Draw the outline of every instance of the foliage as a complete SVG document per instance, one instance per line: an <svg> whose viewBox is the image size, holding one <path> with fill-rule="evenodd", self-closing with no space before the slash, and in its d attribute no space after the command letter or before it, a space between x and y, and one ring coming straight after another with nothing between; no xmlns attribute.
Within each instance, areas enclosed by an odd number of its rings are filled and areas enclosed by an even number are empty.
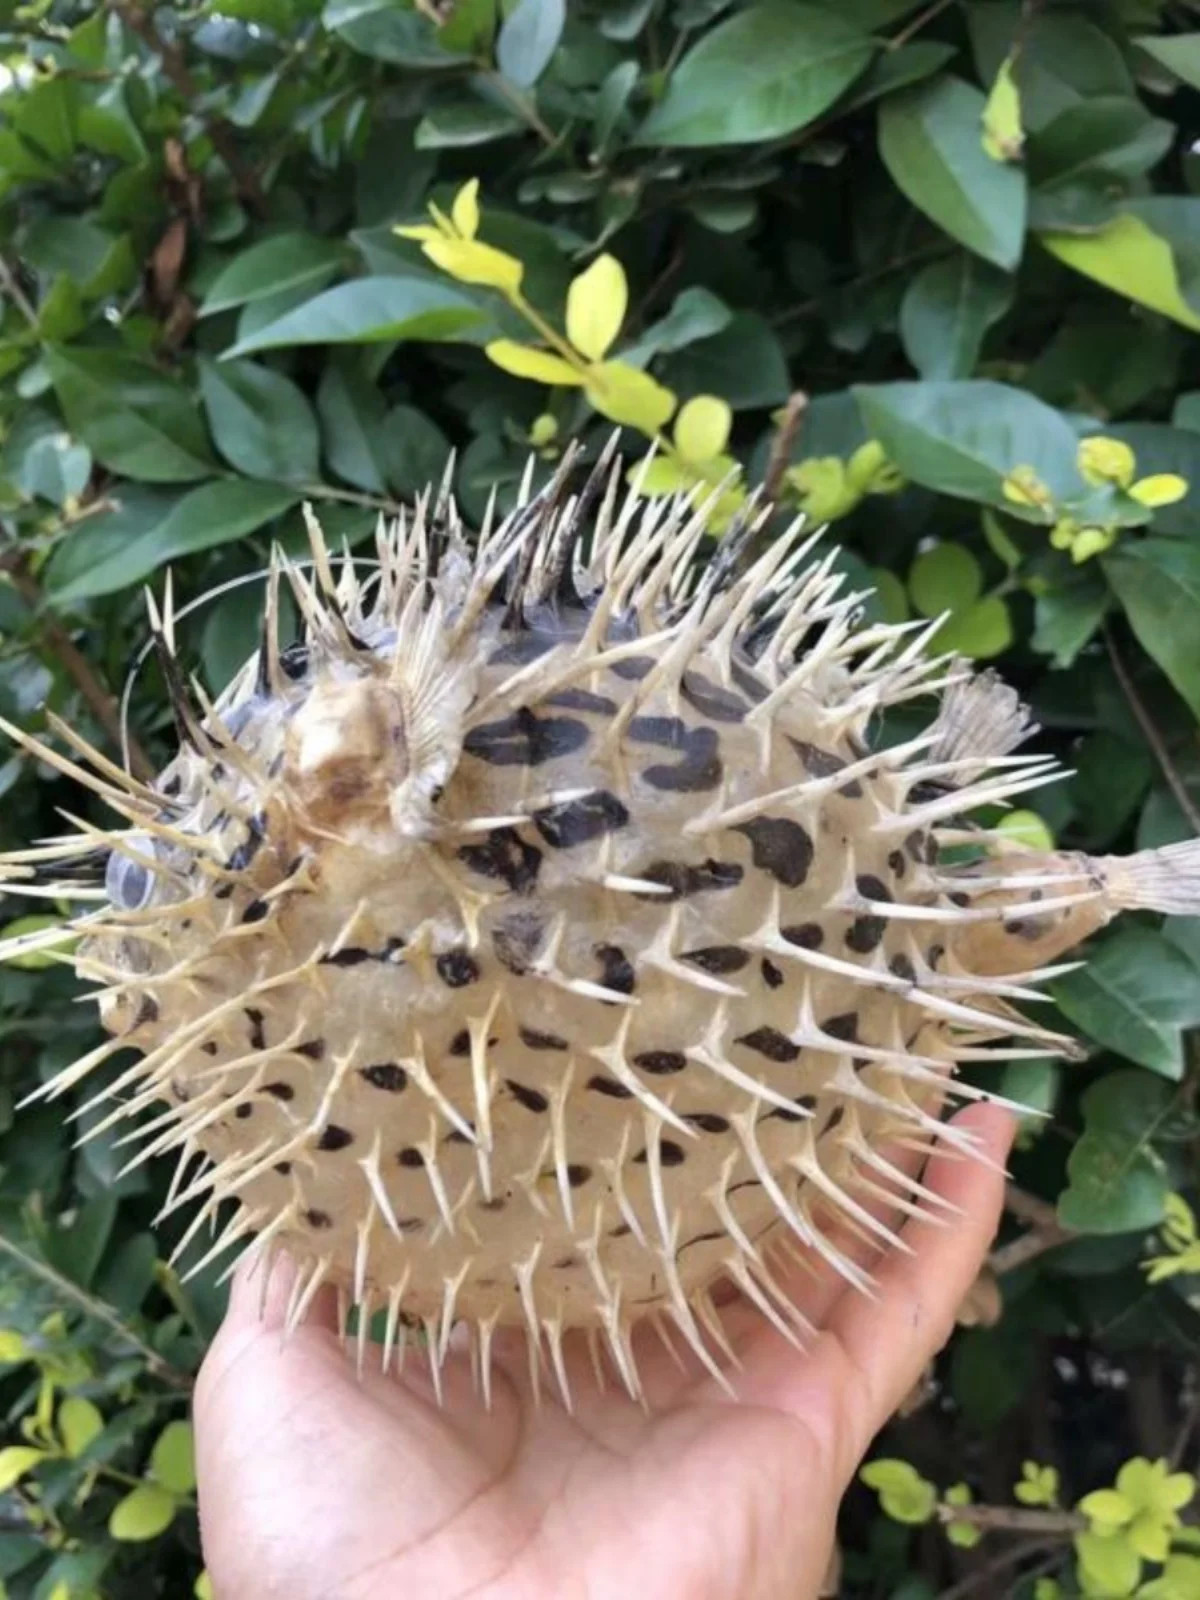
<svg viewBox="0 0 1200 1600"><path fill-rule="evenodd" d="M189 666L219 685L253 647L256 583L272 539L299 550L306 499L351 550L455 458L458 490L471 520L556 471L569 438L593 460L617 426L630 475L646 495L688 494L712 533L756 496L771 529L798 510L833 527L834 558L872 617L925 624L923 643L995 663L1035 706L1042 744L1075 771L1004 823L1013 840L1098 852L1161 844L1200 830L1200 163L1192 144L1200 87L1200 8L1189 0L581 0L191 0L155 7L142 0L7 0L0 21L0 717L37 723L43 705L116 752L115 702L133 665L131 742L154 765L173 738L161 684L141 651L142 584L172 564ZM1026 1595L1130 1593L1165 1600L1196 1593L1195 1503L1153 1465L1175 1448L1200 1335L1196 1210L1200 922L1132 918L1055 983L1047 1011L1088 1045L1087 1061L1014 1060L997 1088L1038 1111L1023 1119L1014 1178L1056 1221L1042 1247L999 1275L1002 1316L958 1333L936 1373L942 1403L897 1426L868 1470L884 1499L852 1493L844 1517L844 1592L913 1595L913 1563L936 1585L990 1561L1001 1533L979 1529L999 1471L1017 1511L1083 1519ZM96 1040L67 970L39 944L63 908L11 900L0 915L26 951L0 971L0 1376L10 1436L0 1448L0 1587L37 1600L189 1594L201 1569L183 1427L188 1380L221 1314L220 1263L185 1285L166 1263L184 1224L152 1226L168 1181L154 1166L126 1170L113 1133L88 1111L79 1148L59 1106L12 1113L15 1100ZM9 752L0 761L5 846L48 832L79 796L47 769ZM1088 1520L1097 1491L1132 1511Z"/></svg>

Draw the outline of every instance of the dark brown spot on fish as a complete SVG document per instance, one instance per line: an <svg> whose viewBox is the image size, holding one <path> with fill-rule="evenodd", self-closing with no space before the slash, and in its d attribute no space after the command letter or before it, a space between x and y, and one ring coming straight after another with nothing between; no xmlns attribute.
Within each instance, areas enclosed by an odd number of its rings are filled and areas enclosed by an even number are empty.
<svg viewBox="0 0 1200 1600"><path fill-rule="evenodd" d="M892 957L889 963L889 970L896 976L909 983L917 982L915 967L909 957L901 953Z"/></svg>
<svg viewBox="0 0 1200 1600"><path fill-rule="evenodd" d="M483 844L461 846L457 852L458 858L472 871L487 878L503 882L511 892L522 895L531 893L536 885L543 853L535 846L522 839L513 827L493 829Z"/></svg>
<svg viewBox="0 0 1200 1600"><path fill-rule="evenodd" d="M262 899L255 899L250 902L242 913L241 920L242 924L253 924L266 918L270 909L270 904Z"/></svg>
<svg viewBox="0 0 1200 1600"><path fill-rule="evenodd" d="M538 953L543 938L543 922L538 913L531 911L517 911L506 917L492 932L492 946L497 959L510 971L518 976L528 972Z"/></svg>
<svg viewBox="0 0 1200 1600"><path fill-rule="evenodd" d="M629 1224L624 1222L616 1225L608 1231L608 1237L617 1238L628 1236L632 1231Z"/></svg>
<svg viewBox="0 0 1200 1600"><path fill-rule="evenodd" d="M617 703L609 697L576 688L567 688L546 697L543 703L556 708L581 712L601 716L612 716L618 711Z"/></svg>
<svg viewBox="0 0 1200 1600"><path fill-rule="evenodd" d="M305 1221L313 1228L319 1230L330 1229L333 1225L331 1217L325 1212L311 1207L303 1213Z"/></svg>
<svg viewBox="0 0 1200 1600"><path fill-rule="evenodd" d="M739 971L748 964L750 957L746 952L735 946L708 946L683 953L682 959L690 962L706 972L714 975L727 974Z"/></svg>
<svg viewBox="0 0 1200 1600"><path fill-rule="evenodd" d="M541 1091L522 1084L512 1079L505 1079L506 1084L516 1101L527 1110L537 1113L545 1112L549 1106L548 1097Z"/></svg>
<svg viewBox="0 0 1200 1600"><path fill-rule="evenodd" d="M816 1104L816 1097L810 1094L806 1094L795 1097L795 1103L798 1109L794 1111L788 1110L782 1107L775 1107L759 1120L764 1121L775 1119L790 1123L795 1123L805 1120L810 1116Z"/></svg>
<svg viewBox="0 0 1200 1600"><path fill-rule="evenodd" d="M454 1057L468 1057L471 1052L471 1044L469 1030L464 1028L460 1030L455 1034L448 1047L448 1054Z"/></svg>
<svg viewBox="0 0 1200 1600"><path fill-rule="evenodd" d="M295 1047L295 1053L313 1061L319 1061L324 1058L326 1049L325 1041L319 1037L300 1044Z"/></svg>
<svg viewBox="0 0 1200 1600"><path fill-rule="evenodd" d="M794 888L804 884L813 860L813 844L810 835L799 823L783 817L758 817L747 823L737 825L734 831L744 834L750 841L754 866L767 872L784 886Z"/></svg>
<svg viewBox="0 0 1200 1600"><path fill-rule="evenodd" d="M655 663L652 657L632 655L621 660L611 663L609 669L613 674L627 681L640 681L654 669Z"/></svg>
<svg viewBox="0 0 1200 1600"><path fill-rule="evenodd" d="M208 1041L200 1046L201 1051L212 1058L217 1055L219 1047L215 1041Z"/></svg>
<svg viewBox="0 0 1200 1600"><path fill-rule="evenodd" d="M887 860L889 868L893 874L898 880L903 878L906 874L908 863L902 850L894 850L888 854Z"/></svg>
<svg viewBox="0 0 1200 1600"><path fill-rule="evenodd" d="M528 707L522 707L510 716L471 729L463 740L463 751L493 766L537 766L577 751L587 744L589 737L588 725L575 719L563 717L538 718Z"/></svg>
<svg viewBox="0 0 1200 1600"><path fill-rule="evenodd" d="M292 1085L284 1081L276 1081L265 1086L264 1092L282 1102L291 1102L295 1097L295 1091Z"/></svg>
<svg viewBox="0 0 1200 1600"><path fill-rule="evenodd" d="M848 764L845 760L825 750L806 742L789 737L789 740L810 776L819 779L836 777ZM846 798L859 798L863 792L861 783L857 779L851 779L837 791Z"/></svg>
<svg viewBox="0 0 1200 1600"><path fill-rule="evenodd" d="M570 1047L568 1041L555 1034L532 1029L522 1025L519 1029L519 1036L522 1043L531 1050L565 1051Z"/></svg>
<svg viewBox="0 0 1200 1600"><path fill-rule="evenodd" d="M729 690L694 671L684 672L680 687L682 697L704 716L715 722L735 724L743 721L746 715L747 708L743 700Z"/></svg>
<svg viewBox="0 0 1200 1600"><path fill-rule="evenodd" d="M395 1062L381 1062L359 1069L360 1076L375 1088L391 1093L398 1093L406 1088L408 1079L406 1070Z"/></svg>
<svg viewBox="0 0 1200 1600"><path fill-rule="evenodd" d="M594 947L594 952L601 964L601 973L600 982L603 987L624 995L633 994L635 986L635 976L633 967L626 954L620 947L609 944L601 944Z"/></svg>
<svg viewBox="0 0 1200 1600"><path fill-rule="evenodd" d="M683 1113L685 1120L707 1133L718 1134L728 1132L731 1126L727 1118L715 1113L702 1111L700 1112Z"/></svg>
<svg viewBox="0 0 1200 1600"><path fill-rule="evenodd" d="M488 656L488 664L509 664L524 665L545 655L560 642L557 635L543 631L531 630L516 634L506 634L502 643Z"/></svg>
<svg viewBox="0 0 1200 1600"><path fill-rule="evenodd" d="M626 731L632 741L663 747L679 754L683 759L675 765L653 765L643 770L641 777L651 787L667 792L697 793L711 790L719 784L723 770L719 755L719 736L712 727L690 728L678 717L644 716L632 718Z"/></svg>
<svg viewBox="0 0 1200 1600"><path fill-rule="evenodd" d="M458 988L466 986L478 980L480 975L480 970L476 961L465 950L451 950L438 955L435 962L436 969L443 982L450 988Z"/></svg>
<svg viewBox="0 0 1200 1600"><path fill-rule="evenodd" d="M784 975L780 968L767 958L762 958L760 965L761 975L769 988L776 989L784 983Z"/></svg>
<svg viewBox="0 0 1200 1600"><path fill-rule="evenodd" d="M590 1178L592 1174L592 1169L586 1165L575 1163L569 1163L566 1168L566 1172L568 1183L571 1188L578 1188L584 1185Z"/></svg>
<svg viewBox="0 0 1200 1600"><path fill-rule="evenodd" d="M864 874L856 877L856 884L857 892L866 900L878 902L891 902L893 898L887 886L876 875Z"/></svg>
<svg viewBox="0 0 1200 1600"><path fill-rule="evenodd" d="M495 1213L503 1210L507 1202L504 1197L497 1196L489 1199L482 1200L478 1203L479 1209Z"/></svg>
<svg viewBox="0 0 1200 1600"><path fill-rule="evenodd" d="M534 824L548 844L555 848L566 849L587 843L625 827L629 821L629 812L616 796L606 790L597 790L578 799L537 811L533 815Z"/></svg>
<svg viewBox="0 0 1200 1600"><path fill-rule="evenodd" d="M425 1164L425 1157L419 1149L409 1146L400 1150L397 1155L398 1164L407 1169L416 1169L423 1168Z"/></svg>
<svg viewBox="0 0 1200 1600"><path fill-rule="evenodd" d="M772 1061L780 1063L791 1062L800 1056L800 1048L782 1032L773 1027L763 1026L737 1038L734 1042L754 1051Z"/></svg>
<svg viewBox="0 0 1200 1600"><path fill-rule="evenodd" d="M730 675L741 692L754 704L758 704L767 698L770 691L762 679L734 655L730 663Z"/></svg>
<svg viewBox="0 0 1200 1600"><path fill-rule="evenodd" d="M250 1117L253 1111L253 1106L248 1103L241 1103L235 1109L235 1115L239 1120L244 1120Z"/></svg>
<svg viewBox="0 0 1200 1600"><path fill-rule="evenodd" d="M322 1132L317 1144L317 1148L322 1151L337 1151L345 1148L353 1143L354 1137L350 1131L340 1126L333 1124L328 1124Z"/></svg>
<svg viewBox="0 0 1200 1600"><path fill-rule="evenodd" d="M868 954L878 947L884 936L887 924L886 919L880 916L864 915L856 918L845 936L845 942L848 948L859 954Z"/></svg>
<svg viewBox="0 0 1200 1600"><path fill-rule="evenodd" d="M596 1074L589 1078L587 1088L592 1091L616 1099L627 1099L632 1097L632 1091L616 1080L601 1074Z"/></svg>
<svg viewBox="0 0 1200 1600"><path fill-rule="evenodd" d="M266 1048L266 1042L264 1026L264 1013L256 1008L244 1008L244 1013L250 1024L250 1034L249 1039L252 1049L259 1050Z"/></svg>
<svg viewBox="0 0 1200 1600"><path fill-rule="evenodd" d="M347 947L321 958L321 963L341 967L352 967L372 960L371 951L360 947Z"/></svg>
<svg viewBox="0 0 1200 1600"><path fill-rule="evenodd" d="M287 1160L274 1164L273 1170L281 1175L289 1175L292 1169L292 1163Z"/></svg>
<svg viewBox="0 0 1200 1600"><path fill-rule="evenodd" d="M687 1066L686 1057L679 1052L666 1050L651 1050L636 1054L633 1058L634 1065L653 1075L668 1075L682 1071Z"/></svg>
<svg viewBox="0 0 1200 1600"><path fill-rule="evenodd" d="M824 942L824 931L819 924L812 922L792 925L781 928L781 936L789 943L799 948L819 951Z"/></svg>
<svg viewBox="0 0 1200 1600"><path fill-rule="evenodd" d="M847 1012L831 1017L820 1025L824 1033L841 1042L858 1042L859 1019L857 1012Z"/></svg>

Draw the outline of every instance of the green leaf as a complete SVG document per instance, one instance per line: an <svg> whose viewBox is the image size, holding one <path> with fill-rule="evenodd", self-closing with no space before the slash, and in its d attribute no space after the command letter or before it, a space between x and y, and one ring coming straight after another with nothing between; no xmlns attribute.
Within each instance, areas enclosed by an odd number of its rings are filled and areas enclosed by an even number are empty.
<svg viewBox="0 0 1200 1600"><path fill-rule="evenodd" d="M316 420L307 398L293 382L279 373L250 362L226 362L219 364L205 359L200 366L201 391L215 445L228 462L247 477L303 485L319 480L319 438Z"/></svg>
<svg viewBox="0 0 1200 1600"><path fill-rule="evenodd" d="M1166 36L1139 36L1133 42L1191 87L1200 89L1200 31Z"/></svg>
<svg viewBox="0 0 1200 1600"><path fill-rule="evenodd" d="M243 538L298 503L299 493L277 485L243 479L220 479L198 486L173 501L161 497L135 500L108 517L98 517L77 531L51 567L52 591L58 604L112 593L143 580L163 564L181 556Z"/></svg>
<svg viewBox="0 0 1200 1600"><path fill-rule="evenodd" d="M524 127L515 113L501 105L494 104L467 93L448 91L430 106L415 130L414 145L417 151L474 147L520 133Z"/></svg>
<svg viewBox="0 0 1200 1600"><path fill-rule="evenodd" d="M103 1430L104 1420L98 1408L89 1400L81 1396L69 1395L61 1402L57 1418L58 1428L68 1455L74 1459L82 1455Z"/></svg>
<svg viewBox="0 0 1200 1600"><path fill-rule="evenodd" d="M136 279L137 271L128 236L118 235L85 218L59 215L43 217L34 222L25 233L23 255L28 264L48 275L67 273L85 300L101 298L129 286Z"/></svg>
<svg viewBox="0 0 1200 1600"><path fill-rule="evenodd" d="M1085 492L1076 468L1077 435L1065 417L1024 391L987 380L965 382L932 382L858 386L854 392L869 435L881 441L889 458L908 479L939 492L990 505L1020 517L1023 511L1004 496L1003 479L1018 466L1029 466L1060 500Z"/></svg>
<svg viewBox="0 0 1200 1600"><path fill-rule="evenodd" d="M96 459L113 471L144 482L183 482L207 476L215 467L197 404L184 388L150 366L124 354L109 350L49 347L44 354L48 370L72 433L84 441Z"/></svg>
<svg viewBox="0 0 1200 1600"><path fill-rule="evenodd" d="M673 353L724 331L733 319L733 313L721 299L704 287L694 286L681 291L668 313L645 330L633 345L621 351L621 359L629 365L643 366L656 355Z"/></svg>
<svg viewBox="0 0 1200 1600"><path fill-rule="evenodd" d="M1071 666L1085 646L1095 634L1112 602L1111 592L1092 563L1078 569L1046 591L1038 594L1035 601L1035 628L1031 642L1034 650L1051 658L1054 665L1061 668Z"/></svg>
<svg viewBox="0 0 1200 1600"><path fill-rule="evenodd" d="M84 1288L90 1286L108 1245L116 1219L118 1201L110 1191L87 1201L74 1212L69 1222L46 1227L40 1234L42 1250L48 1262L72 1282Z"/></svg>
<svg viewBox="0 0 1200 1600"><path fill-rule="evenodd" d="M1200 1021L1200 973L1179 949L1153 929L1131 925L1103 941L1091 954L1088 964L1056 981L1053 987L1054 999L1068 1019L1099 1044L1136 1062L1165 1078L1178 1081L1183 1071L1182 1031Z"/></svg>
<svg viewBox="0 0 1200 1600"><path fill-rule="evenodd" d="M0 451L0 477L10 482L27 496L40 498L61 506L69 499L80 495L90 479L92 467L90 452L62 429L58 419L40 410L29 408L16 416Z"/></svg>
<svg viewBox="0 0 1200 1600"><path fill-rule="evenodd" d="M116 1540L124 1542L141 1542L151 1540L165 1532L175 1517L177 1503L174 1497L164 1489L152 1484L143 1483L128 1493L113 1509L108 1522L109 1533Z"/></svg>
<svg viewBox="0 0 1200 1600"><path fill-rule="evenodd" d="M930 263L915 276L907 288L900 310L900 336L909 359L923 379L957 379L970 377L975 369L985 333L1010 307L1013 296L1013 278L969 253L957 253L947 260Z"/></svg>
<svg viewBox="0 0 1200 1600"><path fill-rule="evenodd" d="M978 560L967 547L957 543L943 542L919 554L909 571L909 591L917 610L927 617L934 617L946 611L956 611L972 605L982 592L983 574Z"/></svg>
<svg viewBox="0 0 1200 1600"><path fill-rule="evenodd" d="M894 50L890 49L878 56L839 105L840 112L855 109L932 77L952 60L957 52L952 45L932 41L918 40Z"/></svg>
<svg viewBox="0 0 1200 1600"><path fill-rule="evenodd" d="M934 1514L938 1494L933 1485L923 1478L909 1462L896 1459L878 1459L868 1463L859 1473L860 1479L879 1494L881 1505L886 1515L899 1522L912 1525L928 1522Z"/></svg>
<svg viewBox="0 0 1200 1600"><path fill-rule="evenodd" d="M1127 541L1104 561L1104 571L1144 649L1157 663L1196 715L1200 717L1200 630L1196 627L1200 612L1200 544L1161 538Z"/></svg>
<svg viewBox="0 0 1200 1600"><path fill-rule="evenodd" d="M241 252L220 271L210 285L198 313L202 317L298 288L321 289L336 274L343 260L342 248L334 241L303 233L284 233L265 239Z"/></svg>
<svg viewBox="0 0 1200 1600"><path fill-rule="evenodd" d="M953 652L973 659L988 660L1000 655L1012 645L1014 634L1011 615L1006 601L1000 596L986 596L971 606L956 612L943 623L935 636L934 647L940 652Z"/></svg>
<svg viewBox="0 0 1200 1600"><path fill-rule="evenodd" d="M868 64L876 48L866 35L827 11L782 0L765 0L733 15L699 40L671 75L665 95L636 134L635 144L677 147L746 143L780 137L807 125L828 108Z"/></svg>
<svg viewBox="0 0 1200 1600"><path fill-rule="evenodd" d="M1014 268L1021 257L1026 221L1027 196L1024 172L1013 164L994 162L983 149L979 133L986 99L978 89L948 75L884 101L879 116L879 152L894 181L914 205L970 250L1002 268Z"/></svg>
<svg viewBox="0 0 1200 1600"><path fill-rule="evenodd" d="M1078 1563L1079 1577L1085 1595L1096 1597L1119 1597L1131 1596L1138 1584L1141 1573L1141 1560L1122 1533L1102 1534L1092 1530L1077 1534L1074 1541Z"/></svg>
<svg viewBox="0 0 1200 1600"><path fill-rule="evenodd" d="M778 337L766 319L753 312L737 313L718 334L692 342L664 362L661 379L681 394L710 393L719 395L736 410L783 404L792 389L787 364Z"/></svg>
<svg viewBox="0 0 1200 1600"><path fill-rule="evenodd" d="M394 276L362 278L333 287L275 321L225 352L223 361L266 348L297 345L386 342L405 340L452 340L485 321L485 313L466 295L430 276Z"/></svg>
<svg viewBox="0 0 1200 1600"><path fill-rule="evenodd" d="M187 1421L176 1420L168 1424L156 1440L150 1459L150 1471L161 1486L175 1494L182 1495L190 1493L196 1486L193 1428Z"/></svg>
<svg viewBox="0 0 1200 1600"><path fill-rule="evenodd" d="M440 39L438 30L429 17L414 10L403 9L392 0L332 0L324 8L322 19L325 27L339 34L354 50L378 60L409 68L426 69L459 67L467 57L446 49Z"/></svg>
<svg viewBox="0 0 1200 1600"><path fill-rule="evenodd" d="M383 423L386 408L381 394L354 363L335 360L326 365L317 394L317 408L321 423L323 450L329 466L338 477L359 489L378 494L385 490L385 481L379 432Z"/></svg>
<svg viewBox="0 0 1200 1600"><path fill-rule="evenodd" d="M70 157L75 147L76 86L66 77L52 76L43 79L20 95L10 121L17 134L33 143L54 162L63 163Z"/></svg>
<svg viewBox="0 0 1200 1600"><path fill-rule="evenodd" d="M519 0L503 21L496 42L496 57L501 74L520 88L531 88L545 71L558 45L565 21L565 0Z"/></svg>
<svg viewBox="0 0 1200 1600"><path fill-rule="evenodd" d="M1156 165L1170 147L1175 131L1170 123L1151 116L1139 100L1122 96L1101 96L1066 107L1030 141L1028 154L1031 180L1039 189L1062 186L1094 174L1127 179L1138 177Z"/></svg>

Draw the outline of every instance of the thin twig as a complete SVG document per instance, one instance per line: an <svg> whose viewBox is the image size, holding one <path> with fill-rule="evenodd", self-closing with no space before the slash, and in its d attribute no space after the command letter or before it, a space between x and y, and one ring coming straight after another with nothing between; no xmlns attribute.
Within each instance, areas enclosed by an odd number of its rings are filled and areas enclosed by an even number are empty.
<svg viewBox="0 0 1200 1600"><path fill-rule="evenodd" d="M1005 1188L1004 1207L1008 1212L1019 1220L1040 1228L1057 1226L1057 1212L1052 1204L1010 1183Z"/></svg>
<svg viewBox="0 0 1200 1600"><path fill-rule="evenodd" d="M36 626L40 641L48 653L66 672L116 748L122 747L121 715L116 698L103 682L92 665L75 644L66 628L44 609L44 596L40 586L21 555L14 552L0 558L0 568L8 573L14 587L37 618ZM131 771L135 777L148 782L155 774L155 769L132 735L128 745Z"/></svg>
<svg viewBox="0 0 1200 1600"><path fill-rule="evenodd" d="M953 0L933 0L935 1L922 12L908 25L890 40L887 47L889 51L896 51L912 40L926 25L956 2Z"/></svg>
<svg viewBox="0 0 1200 1600"><path fill-rule="evenodd" d="M193 77L178 44L162 39L151 15L135 0L109 0L110 7L161 61L164 72L189 107L203 100L202 90ZM240 196L256 214L264 215L267 207L266 198L257 175L243 160L238 150L234 131L228 122L219 117L202 118L215 149L229 172Z"/></svg>
<svg viewBox="0 0 1200 1600"><path fill-rule="evenodd" d="M764 500L772 506L778 502L785 474L789 464L792 450L809 404L809 397L805 392L797 390L790 395L784 407L771 444L769 457L764 479Z"/></svg>
<svg viewBox="0 0 1200 1600"><path fill-rule="evenodd" d="M1015 1543L939 1593L936 1600L968 1600L969 1596L986 1588L990 1581L1033 1556L1046 1554L1048 1542L1039 1537ZM1055 1564L1059 1556L1059 1546L1051 1547L1050 1565Z"/></svg>
<svg viewBox="0 0 1200 1600"><path fill-rule="evenodd" d="M1200 1433L1200 1377L1196 1380L1196 1393L1184 1416L1171 1450L1168 1463L1173 1472L1180 1469L1188 1453L1193 1437Z"/></svg>
<svg viewBox="0 0 1200 1600"><path fill-rule="evenodd" d="M1120 656L1110 627L1105 623L1103 635L1113 672L1170 789L1194 833L1200 836L1200 811L1190 795L1161 734L1142 701Z"/></svg>
<svg viewBox="0 0 1200 1600"><path fill-rule="evenodd" d="M954 1505L940 1501L936 1509L937 1520L942 1524L965 1523L982 1530L1002 1530L1038 1533L1044 1541L1047 1536L1066 1536L1089 1529L1089 1519L1080 1512L1032 1507L981 1505Z"/></svg>
<svg viewBox="0 0 1200 1600"><path fill-rule="evenodd" d="M151 1372L164 1382L183 1391L190 1391L193 1385L189 1376L175 1368L138 1334L124 1323L115 1311L104 1302L92 1296L48 1264L30 1255L5 1235L0 1232L0 1252L14 1261L25 1271L44 1283L91 1318L102 1323L142 1356Z"/></svg>
<svg viewBox="0 0 1200 1600"><path fill-rule="evenodd" d="M13 303L27 323L32 327L36 327L38 322L37 313L21 287L14 272L5 259L0 255L0 287Z"/></svg>

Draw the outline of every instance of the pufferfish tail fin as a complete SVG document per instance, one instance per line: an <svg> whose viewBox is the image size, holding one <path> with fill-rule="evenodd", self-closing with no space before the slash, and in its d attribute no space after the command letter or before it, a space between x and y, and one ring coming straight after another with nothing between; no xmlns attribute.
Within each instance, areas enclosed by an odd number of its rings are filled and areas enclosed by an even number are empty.
<svg viewBox="0 0 1200 1600"><path fill-rule="evenodd" d="M1200 838L1163 847L1143 850L1126 857L1104 857L1095 862L1105 881L1107 902L1113 912L1141 910L1176 916L1200 915Z"/></svg>

